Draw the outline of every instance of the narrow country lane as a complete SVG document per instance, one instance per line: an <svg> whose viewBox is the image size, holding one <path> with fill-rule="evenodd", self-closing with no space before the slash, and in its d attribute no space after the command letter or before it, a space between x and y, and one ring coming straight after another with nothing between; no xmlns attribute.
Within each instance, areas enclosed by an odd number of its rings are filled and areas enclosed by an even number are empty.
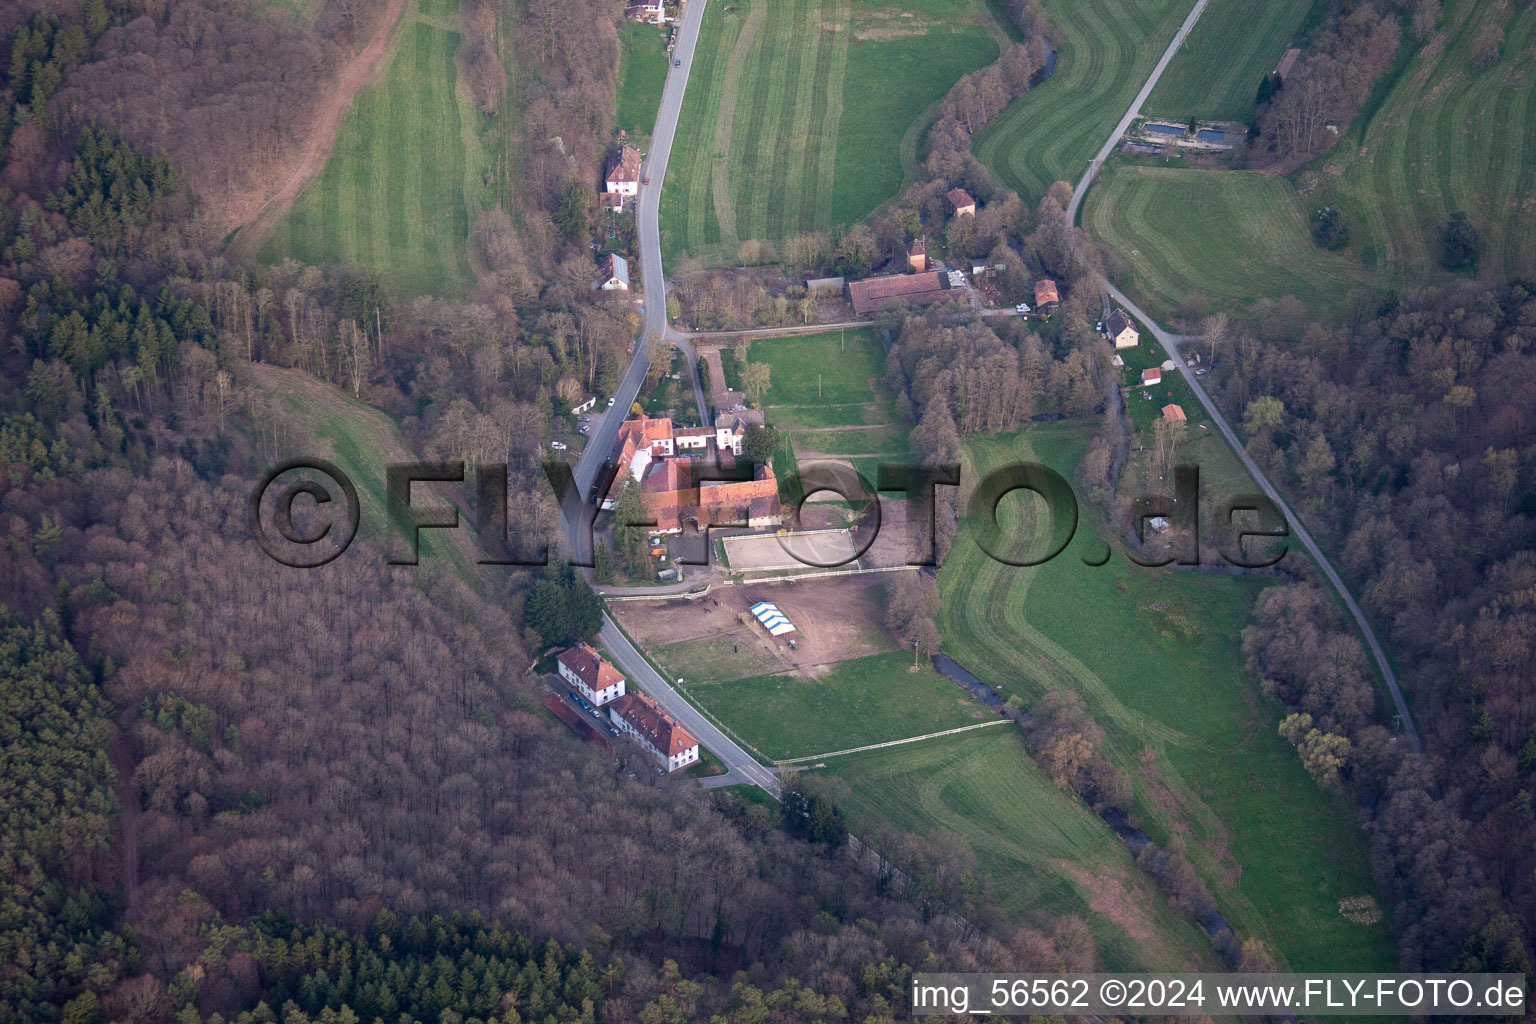
<svg viewBox="0 0 1536 1024"><path fill-rule="evenodd" d="M1300 540L1356 622L1387 687L1404 732L1417 753L1424 753L1421 739L1390 662L1369 621L1338 572L1269 479L1248 454L1237 435L1181 354L1178 342L1192 339L1168 333L1107 279L1102 283L1111 296L1150 330L1169 355L1241 462L1287 519L1292 536ZM1209 0L1198 0L1112 134L1078 182L1066 212L1069 225L1075 226L1083 200L1101 167L1139 113L1141 107L1203 11Z"/></svg>
<svg viewBox="0 0 1536 1024"><path fill-rule="evenodd" d="M650 183L641 185L638 208L645 314L643 331L611 405L595 419L590 440L575 467L576 493L567 495L562 507L562 519L571 550L586 561L591 553L584 530L577 529L582 519L593 508L584 501L615 444L618 432L649 370L648 342L653 338L671 338L686 355L694 378L701 419L708 415L694 348L684 339L669 334L659 231L659 206L666 171L707 0L689 0L672 56L681 65L670 68L643 173ZM660 676L605 612L599 639L624 675L663 707L729 768L728 774L707 781L710 788L734 784L755 784L776 797L780 790L776 776L706 718Z"/></svg>

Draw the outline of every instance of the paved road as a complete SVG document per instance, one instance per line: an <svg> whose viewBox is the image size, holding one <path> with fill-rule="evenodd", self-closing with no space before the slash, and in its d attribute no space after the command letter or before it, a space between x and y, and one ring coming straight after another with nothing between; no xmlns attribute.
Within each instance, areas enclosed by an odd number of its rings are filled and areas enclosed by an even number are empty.
<svg viewBox="0 0 1536 1024"><path fill-rule="evenodd" d="M610 407L595 418L589 441L574 473L579 490L585 495L615 443L618 430L635 399L650 367L646 343L653 337L667 337L665 279L662 266L659 233L659 205L668 162L707 0L691 0L687 5L672 57L682 64L669 70L649 151L643 167L643 175L650 183L641 185L638 201L642 280L646 302L642 334Z"/></svg>
<svg viewBox="0 0 1536 1024"><path fill-rule="evenodd" d="M778 781L771 770L757 762L750 754L727 736L699 712L656 672L606 614L599 639L626 674L627 678L660 704L729 768L728 776L719 778L712 786L746 783L757 785L775 795L780 791ZM725 781L734 775L735 782Z"/></svg>
<svg viewBox="0 0 1536 1024"><path fill-rule="evenodd" d="M654 337L669 338L659 232L659 205L668 162L707 0L691 0L687 5L673 56L682 65L670 68L643 173L651 183L642 185L638 201L642 277L645 299L644 329L610 407L594 419L588 444L574 470L577 487L562 506L563 523L572 548L582 557L590 556L585 531L575 529L582 516L593 511L584 499L616 443L617 433L649 370L647 342ZM654 699L730 769L727 774L706 781L707 788L738 784L755 784L777 797L780 785L773 773L717 728L662 679L605 613L599 638L627 678ZM695 353L685 339L672 338L687 356L694 379L702 420L708 415Z"/></svg>
<svg viewBox="0 0 1536 1024"><path fill-rule="evenodd" d="M1169 63L1184 41L1205 8L1208 0L1197 0L1190 12L1125 114L1107 141L1092 161L1077 185L1067 211L1068 224L1075 224L1082 199L1093 179L1124 133L1139 114L1142 105L1150 94Z"/></svg>
<svg viewBox="0 0 1536 1024"><path fill-rule="evenodd" d="M1285 515L1292 535L1307 549L1356 622L1386 684L1404 732L1416 751L1423 754L1422 742L1391 665L1371 625L1336 569L1274 486L1251 457L1180 351L1178 343L1195 339L1168 333L1107 279L1103 284L1112 297L1152 330L1234 452L1265 493ZM1084 197L1103 163L1139 112L1140 108L1209 1L1198 0L1112 134L1083 175L1074 192L1066 214L1069 224L1075 224Z"/></svg>
<svg viewBox="0 0 1536 1024"><path fill-rule="evenodd" d="M1423 754L1422 742L1391 665L1372 627L1347 586L1317 543L1277 490L1250 456L1222 413L1191 369L1179 348L1179 342L1199 340L1194 336L1172 335L1164 330L1115 286L1106 281L1105 286L1113 298L1147 326L1169 354L1205 409L1245 467L1286 518L1291 534L1302 543L1339 596L1358 626L1387 686L1405 735L1418 753Z"/></svg>

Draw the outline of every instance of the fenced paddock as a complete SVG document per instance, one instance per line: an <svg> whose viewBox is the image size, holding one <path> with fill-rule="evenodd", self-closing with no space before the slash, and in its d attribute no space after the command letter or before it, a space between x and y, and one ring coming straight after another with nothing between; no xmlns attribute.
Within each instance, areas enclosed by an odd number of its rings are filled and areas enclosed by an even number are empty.
<svg viewBox="0 0 1536 1024"><path fill-rule="evenodd" d="M723 542L730 569L740 572L750 572L789 569L815 569L846 561L845 568L858 568L855 544L848 529L826 530L741 535L726 537Z"/></svg>

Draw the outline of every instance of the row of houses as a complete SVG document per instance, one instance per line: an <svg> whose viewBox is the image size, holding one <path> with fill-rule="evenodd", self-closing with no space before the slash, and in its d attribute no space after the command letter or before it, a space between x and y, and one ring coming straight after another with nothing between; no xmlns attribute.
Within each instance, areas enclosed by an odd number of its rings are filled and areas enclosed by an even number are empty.
<svg viewBox="0 0 1536 1024"><path fill-rule="evenodd" d="M736 481L694 480L695 461L707 458L722 466L741 455L746 429L763 424L761 411L744 409L719 413L713 427L679 428L668 418L653 418L642 415L621 424L613 461L619 469L602 507L612 509L627 478L638 481L644 506L656 534L677 534L686 528L701 529L711 526L773 527L782 523L778 483L770 464L755 464L752 479Z"/></svg>
<svg viewBox="0 0 1536 1024"><path fill-rule="evenodd" d="M626 692L626 678L590 645L582 642L561 652L556 659L559 676L595 708L607 708L608 719L616 730L632 739L670 772L695 763L699 760L699 746L696 738L652 699L640 692Z"/></svg>

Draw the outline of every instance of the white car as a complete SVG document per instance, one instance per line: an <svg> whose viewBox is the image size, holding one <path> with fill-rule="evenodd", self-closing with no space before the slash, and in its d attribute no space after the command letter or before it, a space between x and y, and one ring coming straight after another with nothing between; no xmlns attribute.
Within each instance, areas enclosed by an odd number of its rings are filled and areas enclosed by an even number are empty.
<svg viewBox="0 0 1536 1024"><path fill-rule="evenodd" d="M568 447L566 443L558 440L550 441L550 445L552 449L562 451L567 449Z"/></svg>
<svg viewBox="0 0 1536 1024"><path fill-rule="evenodd" d="M615 402L615 397L610 397L607 402L607 407L612 407Z"/></svg>

